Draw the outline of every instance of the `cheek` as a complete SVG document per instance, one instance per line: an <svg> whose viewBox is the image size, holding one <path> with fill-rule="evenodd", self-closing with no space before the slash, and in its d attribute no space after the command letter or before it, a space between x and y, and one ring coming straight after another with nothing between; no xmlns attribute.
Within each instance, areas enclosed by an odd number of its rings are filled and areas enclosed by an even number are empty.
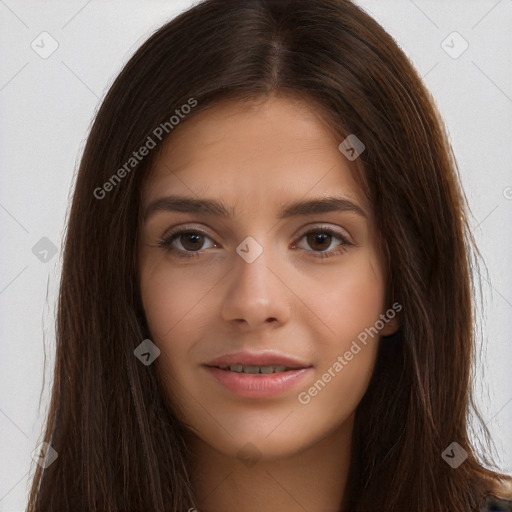
<svg viewBox="0 0 512 512"><path fill-rule="evenodd" d="M385 292L384 285L380 275L376 275L368 265L362 265L364 268L359 272L354 272L351 276L347 276L346 282L341 283L339 290L339 309L340 313L337 322L337 326L340 330L345 325L345 334L350 334L350 336L355 336L364 329L374 325L380 314L383 313Z"/></svg>
<svg viewBox="0 0 512 512"><path fill-rule="evenodd" d="M212 288L211 279L196 272L171 270L168 264L152 265L144 265L141 272L141 294L148 325L152 335L157 341L164 342L171 336L175 337L176 331L180 332L180 339L191 339L184 330L188 328L197 331L197 323L189 320L200 318L204 321L205 307L207 311L208 293Z"/></svg>
<svg viewBox="0 0 512 512"><path fill-rule="evenodd" d="M309 388L303 389L299 401L312 415L322 417L325 424L338 425L346 420L354 412L366 391L373 372L380 337L374 327L384 308L384 284L379 274L375 273L371 265L352 266L352 272L341 275L335 290L323 296L320 308L325 314L325 322L329 327L330 332L328 336L316 338L318 362L315 380Z"/></svg>
<svg viewBox="0 0 512 512"><path fill-rule="evenodd" d="M186 368L180 362L186 360L188 355L193 348L193 343L201 324L211 321L208 317L208 291L212 289L212 284L205 280L207 276L200 276L196 269L194 274L182 270L173 270L167 262L151 265L147 259L141 268L140 282L142 299L152 341L160 348L161 353L156 362L156 367L162 385L166 390L166 395L173 407L179 407L180 397L188 396L187 389L191 389L191 384L187 381L190 377L190 368Z"/></svg>
<svg viewBox="0 0 512 512"><path fill-rule="evenodd" d="M335 429L340 425L346 422L354 413L366 391L372 374L377 346L377 340L375 340L374 345L364 348L349 361L344 358L345 365L339 362L335 356L324 366L319 367L317 377L309 388L302 390L298 398L300 405L310 418L319 418L319 422L326 428ZM340 351L339 355L343 358L345 353Z"/></svg>
<svg viewBox="0 0 512 512"><path fill-rule="evenodd" d="M327 334L324 338L324 353L330 354L334 350L344 350L346 345L361 332L375 324L385 307L385 286L382 274L374 258L367 254L348 260L346 265L342 265L330 271L316 274L306 281L299 293L307 299L306 303L315 314L321 328L321 332Z"/></svg>
<svg viewBox="0 0 512 512"><path fill-rule="evenodd" d="M334 335L324 340L323 353L318 370L318 377L312 388L305 390L310 400L311 412L324 415L326 422L336 424L343 421L353 413L365 393L372 375L379 342L379 337L372 328L383 312L385 295L384 282L380 273L371 258L360 260L350 268L350 272L342 273L336 287L336 292L331 293L323 311L333 311L328 319Z"/></svg>

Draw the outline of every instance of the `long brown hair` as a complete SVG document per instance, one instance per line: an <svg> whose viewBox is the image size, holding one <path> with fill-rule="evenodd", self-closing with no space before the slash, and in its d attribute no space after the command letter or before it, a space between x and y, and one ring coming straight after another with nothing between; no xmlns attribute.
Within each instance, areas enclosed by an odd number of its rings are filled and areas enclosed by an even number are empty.
<svg viewBox="0 0 512 512"><path fill-rule="evenodd" d="M186 428L165 404L153 365L145 366L134 356L134 350L149 334L138 288L137 261L141 186L167 137L171 137L176 110L187 104L195 107L181 110L180 122L224 99L245 100L264 98L273 93L298 95L316 106L341 139L353 132L367 147L358 159L359 177L372 207L388 272L388 296L403 305L400 329L393 337L382 339L372 381L356 412L351 467L345 493L348 511L472 511L497 474L482 467L468 438L468 412L471 406L471 367L474 345L474 285L471 277L477 252L468 228L466 199L461 189L456 162L435 103L410 62L387 32L363 10L347 0L205 0L172 20L150 37L125 66L107 94L97 114L81 159L67 228L57 318L57 350L53 389L44 438L59 455L46 469L36 466L27 511L100 511L157 510L184 511L198 506L187 470L189 455L185 441ZM469 457L455 470L440 455L454 441L468 453ZM134 152L150 143L156 147L134 164Z"/></svg>

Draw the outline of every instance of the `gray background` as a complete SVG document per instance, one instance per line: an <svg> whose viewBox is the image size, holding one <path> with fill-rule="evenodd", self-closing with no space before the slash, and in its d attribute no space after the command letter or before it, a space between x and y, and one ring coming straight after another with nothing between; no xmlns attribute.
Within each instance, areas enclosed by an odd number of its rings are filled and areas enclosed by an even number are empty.
<svg viewBox="0 0 512 512"><path fill-rule="evenodd" d="M0 74L0 150L1 172L0 200L1 260L0 289L1 342L0 377L0 511L22 511L26 503L31 455L39 440L52 378L54 342L54 314L60 267L60 250L72 183L91 121L105 92L126 61L151 33L194 2L188 1L35 1L0 0L0 31L2 64ZM483 416L495 439L497 460L502 470L512 473L512 388L511 384L512 268L510 255L512 198L511 147L512 91L512 0L487 1L359 0L359 4L387 29L419 70L445 118L473 215L471 222L480 249L488 267L490 281L483 277L485 309L482 340L485 357L477 362L475 388ZM47 31L58 44L57 51L43 59L31 46L42 52L51 49L52 39L40 33ZM460 55L463 41L451 32L457 31L470 46Z"/></svg>

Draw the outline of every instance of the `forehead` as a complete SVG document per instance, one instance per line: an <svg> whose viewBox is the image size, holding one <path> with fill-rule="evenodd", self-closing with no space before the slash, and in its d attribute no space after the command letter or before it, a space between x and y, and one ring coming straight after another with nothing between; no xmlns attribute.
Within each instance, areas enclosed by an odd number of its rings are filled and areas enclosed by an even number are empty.
<svg viewBox="0 0 512 512"><path fill-rule="evenodd" d="M341 193L366 205L366 199L355 179L354 165L337 149L341 141L320 115L314 104L288 97L270 97L269 99L253 101L225 101L201 112L184 121L174 129L155 162L144 189L143 202L151 201L163 193L178 193L197 195L207 194L232 198L232 203L239 202L247 195L258 196L266 201L290 195L301 196Z"/></svg>

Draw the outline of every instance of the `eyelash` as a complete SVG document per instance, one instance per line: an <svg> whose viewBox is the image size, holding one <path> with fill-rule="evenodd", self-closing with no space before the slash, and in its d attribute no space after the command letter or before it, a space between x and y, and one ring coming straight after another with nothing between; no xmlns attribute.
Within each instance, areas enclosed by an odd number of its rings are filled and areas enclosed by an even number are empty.
<svg viewBox="0 0 512 512"><path fill-rule="evenodd" d="M201 230L197 229L178 229L171 232L160 240L157 245L162 248L167 252L172 254L180 258L196 258L200 256L200 251L188 251L175 248L170 244L182 234L193 234L200 235L207 238L211 238L208 234ZM307 251L314 253L314 257L323 259L335 256L346 252L350 247L355 245L348 240L347 237L336 231L329 228L318 227L302 234L298 241L302 240L306 236L312 234L328 234L338 239L341 243L335 250L325 251Z"/></svg>

